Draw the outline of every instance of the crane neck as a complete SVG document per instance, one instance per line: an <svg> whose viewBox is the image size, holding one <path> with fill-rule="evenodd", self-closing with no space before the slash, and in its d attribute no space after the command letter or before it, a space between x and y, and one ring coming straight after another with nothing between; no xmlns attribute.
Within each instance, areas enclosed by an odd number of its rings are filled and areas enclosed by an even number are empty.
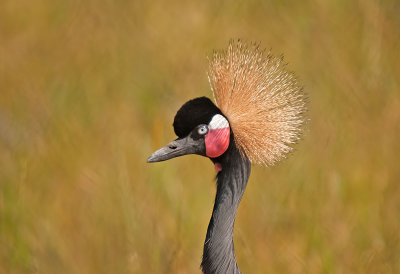
<svg viewBox="0 0 400 274"><path fill-rule="evenodd" d="M221 157L217 159L213 159L214 162L220 164L222 169L217 175L217 189L214 206L211 219L208 228L203 253L203 258L201 266L204 273L240 273L235 256L233 234L234 224L237 210L241 199L243 195L250 175L251 165L247 157L241 154L238 150L232 137L231 144L225 154Z"/></svg>

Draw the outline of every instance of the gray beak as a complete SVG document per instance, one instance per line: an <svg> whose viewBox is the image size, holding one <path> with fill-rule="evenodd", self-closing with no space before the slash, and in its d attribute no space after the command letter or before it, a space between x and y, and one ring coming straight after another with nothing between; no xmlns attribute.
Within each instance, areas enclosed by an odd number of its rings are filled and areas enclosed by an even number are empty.
<svg viewBox="0 0 400 274"><path fill-rule="evenodd" d="M148 163L157 162L168 160L177 157L190 154L196 154L203 155L205 150L204 139L200 139L196 140L193 139L189 136L183 138L179 138L171 142L165 146L158 150L153 153L147 160Z"/></svg>

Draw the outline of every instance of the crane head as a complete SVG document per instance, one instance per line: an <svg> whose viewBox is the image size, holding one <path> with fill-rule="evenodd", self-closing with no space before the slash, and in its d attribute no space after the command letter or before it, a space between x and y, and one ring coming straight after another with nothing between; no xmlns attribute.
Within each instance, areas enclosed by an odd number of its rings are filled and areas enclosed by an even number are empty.
<svg viewBox="0 0 400 274"><path fill-rule="evenodd" d="M208 75L215 103L205 97L196 98L185 103L177 113L174 122L174 130L179 138L151 155L147 162L161 161L187 154L198 154L209 157L214 162L219 162L214 159L223 156L231 142L245 156L253 163L271 166L283 159L292 150L292 146L299 140L306 122L305 114L306 110L306 97L301 86L292 72L288 71L282 57L276 57L269 53L265 54L258 44L246 44L239 40L230 42L227 51L216 51L210 59L210 66Z"/></svg>
<svg viewBox="0 0 400 274"><path fill-rule="evenodd" d="M163 161L180 156L191 154L195 154L205 156L212 159L219 157L225 153L229 147L231 130L228 121L219 109L211 100L205 97L199 97L186 102L178 111L175 117L173 125L176 134L178 138L155 152L148 158L147 162L156 162Z"/></svg>

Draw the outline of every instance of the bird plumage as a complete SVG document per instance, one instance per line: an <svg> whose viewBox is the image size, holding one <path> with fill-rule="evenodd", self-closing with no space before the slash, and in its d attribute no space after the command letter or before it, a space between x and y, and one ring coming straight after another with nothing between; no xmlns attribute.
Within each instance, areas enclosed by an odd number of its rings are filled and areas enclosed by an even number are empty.
<svg viewBox="0 0 400 274"><path fill-rule="evenodd" d="M238 147L255 164L272 165L284 158L286 154L292 150L291 145L295 143L299 138L304 121L305 103L305 96L302 88L298 83L293 73L287 70L282 58L276 57L259 49L257 44L247 45L239 41L231 41L227 51L215 52L210 60L209 79L215 100L217 106L228 119L235 137Z"/></svg>
<svg viewBox="0 0 400 274"><path fill-rule="evenodd" d="M188 154L195 154L208 157L214 163L217 174L217 189L214 206L205 241L201 266L204 273L240 273L236 260L234 247L233 232L236 213L250 176L251 162L260 164L271 165L282 159L291 150L291 146L300 138L301 128L304 123L305 97L301 87L292 73L288 72L281 58L277 58L269 54L265 55L256 44L248 46L239 41L230 43L227 51L214 54L210 61L209 78L216 104L206 97L195 98L185 103L176 114L173 125L178 138L155 152L148 158L148 162L157 162Z"/></svg>
<svg viewBox="0 0 400 274"><path fill-rule="evenodd" d="M217 189L213 211L207 231L203 252L201 267L204 273L209 274L230 273L240 273L236 260L233 236L235 219L238 207L245 190L250 174L251 168L251 164L248 158L239 151L232 135L229 148L224 155L216 159L211 159L222 164L223 168L217 175Z"/></svg>
<svg viewBox="0 0 400 274"><path fill-rule="evenodd" d="M176 135L181 138L187 136L193 129L195 127L200 124L208 124L212 118L216 114L223 114L208 97L200 97L190 100L184 104L182 106L177 112L175 116L173 124L174 130Z"/></svg>

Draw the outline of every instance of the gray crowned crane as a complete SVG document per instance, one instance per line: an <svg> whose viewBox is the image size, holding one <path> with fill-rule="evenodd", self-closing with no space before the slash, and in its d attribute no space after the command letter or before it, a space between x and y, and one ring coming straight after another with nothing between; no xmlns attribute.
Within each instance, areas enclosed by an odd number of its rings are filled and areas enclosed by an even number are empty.
<svg viewBox="0 0 400 274"><path fill-rule="evenodd" d="M164 161L176 157L191 154L195 154L207 157L212 161L217 172L217 188L214 207L205 240L201 268L204 273L240 273L235 256L233 233L236 213L248 181L252 163L270 166L283 159L292 150L291 146L299 140L305 120L306 103L304 92L293 74L287 70L282 58L276 57L260 49L257 44L245 44L239 40L230 42L227 51L215 52L210 60L208 75L215 103L205 97L196 98L187 102L178 110L173 123L174 130L178 138L152 154L147 161L152 162Z"/></svg>

